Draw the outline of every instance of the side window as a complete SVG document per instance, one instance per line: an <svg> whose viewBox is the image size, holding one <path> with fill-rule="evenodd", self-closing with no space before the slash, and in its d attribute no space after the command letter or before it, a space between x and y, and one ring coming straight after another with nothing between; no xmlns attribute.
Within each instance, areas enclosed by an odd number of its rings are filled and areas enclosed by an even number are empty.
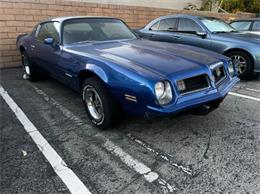
<svg viewBox="0 0 260 195"><path fill-rule="evenodd" d="M44 39L49 38L53 38L54 40L54 42L58 43L59 41L59 36L58 31L59 23L57 22L49 22L41 24L39 29L36 30L39 32L36 32L36 37L38 41L43 42L44 42Z"/></svg>
<svg viewBox="0 0 260 195"><path fill-rule="evenodd" d="M232 27L238 30L244 31L249 30L251 23L250 21L242 21L240 22L234 22L230 24Z"/></svg>
<svg viewBox="0 0 260 195"><path fill-rule="evenodd" d="M154 31L158 30L159 26L159 21L155 23L150 29L150 30Z"/></svg>
<svg viewBox="0 0 260 195"><path fill-rule="evenodd" d="M260 31L260 21L255 21L253 25L253 26L252 30L255 31Z"/></svg>
<svg viewBox="0 0 260 195"><path fill-rule="evenodd" d="M189 32L203 31L202 30L202 29L198 24L193 21L194 20L184 18L180 18L179 20L178 31Z"/></svg>
<svg viewBox="0 0 260 195"><path fill-rule="evenodd" d="M169 19L164 19L160 21L158 30L165 31L170 29L172 30L176 29L177 19L175 18L167 18Z"/></svg>

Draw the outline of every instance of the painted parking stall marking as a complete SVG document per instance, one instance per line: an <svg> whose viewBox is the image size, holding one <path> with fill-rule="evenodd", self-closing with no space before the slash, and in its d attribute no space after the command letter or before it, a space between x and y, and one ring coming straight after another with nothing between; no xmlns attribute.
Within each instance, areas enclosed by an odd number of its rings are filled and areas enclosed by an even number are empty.
<svg viewBox="0 0 260 195"><path fill-rule="evenodd" d="M162 159L167 162L171 165L179 169L185 173L191 176L193 175L193 174L192 170L188 167L184 167L184 166L178 163L172 161L173 156L165 152L160 151L156 149L155 149L149 144L136 137L130 133L128 133L127 136L128 137L136 143L140 145L146 149L147 150L153 153L158 156Z"/></svg>
<svg viewBox="0 0 260 195"><path fill-rule="evenodd" d="M177 190L177 189L166 182L166 181L159 177L158 173L157 173L153 171L148 167L141 162L140 162L136 159L135 159L131 156L125 152L119 147L114 144L109 140L107 140L104 145L106 149L107 150L116 156L119 157L122 162L128 166L133 169L138 173L144 177L149 183L154 183L154 184L159 186L164 193L171 193Z"/></svg>
<svg viewBox="0 0 260 195"><path fill-rule="evenodd" d="M91 194L89 190L87 188L77 176L71 169L67 167L66 163L63 160L42 135L21 109L14 101L0 84L0 93L3 98L13 112L24 127L25 131L28 133L39 149L51 165L56 173L61 179L67 187L71 193L76 194Z"/></svg>
<svg viewBox="0 0 260 195"><path fill-rule="evenodd" d="M127 153L121 148L117 146L111 141L100 133L99 132L96 136L100 138L104 141L103 145L105 149L115 156L116 156L125 164L136 172L144 177L144 179L150 183L152 183L157 186L165 193L171 193L177 190L177 188L171 185L159 176L159 174L151 170L151 168L150 168ZM50 103L62 112L64 116L65 116L71 120L76 124L81 125L83 125L88 128L92 128L91 126L85 123L78 117L62 105L52 98L51 98L43 91L35 86L31 85L37 93L42 96L44 100Z"/></svg>
<svg viewBox="0 0 260 195"><path fill-rule="evenodd" d="M244 98L256 101L260 102L260 98L258 98L250 96L237 93L231 92L229 92L229 95L231 95Z"/></svg>
<svg viewBox="0 0 260 195"><path fill-rule="evenodd" d="M248 88L246 88L246 90L255 92L260 93L260 90L256 89Z"/></svg>

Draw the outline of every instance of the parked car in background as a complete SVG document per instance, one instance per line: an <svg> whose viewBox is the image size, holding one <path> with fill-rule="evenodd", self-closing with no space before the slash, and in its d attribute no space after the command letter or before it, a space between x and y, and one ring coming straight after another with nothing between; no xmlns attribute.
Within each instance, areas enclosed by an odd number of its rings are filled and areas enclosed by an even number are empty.
<svg viewBox="0 0 260 195"><path fill-rule="evenodd" d="M252 18L248 19L244 19L234 20L231 22L230 23L231 26L237 30L246 32L260 35L260 18Z"/></svg>
<svg viewBox="0 0 260 195"><path fill-rule="evenodd" d="M146 38L151 40L168 42L184 44L196 46L214 51L225 55L231 58L237 65L239 77L243 79L247 79L251 77L254 72L260 72L260 36L247 33L239 32L228 24L221 20L213 17L208 17L185 15L177 15L173 16L163 16L152 21L143 28L135 31L141 37Z"/></svg>
<svg viewBox="0 0 260 195"><path fill-rule="evenodd" d="M17 46L22 56L22 62L26 77L31 81L36 81L41 74L45 73L69 86L82 94L83 101L88 115L93 124L104 129L119 121L121 110L138 116L157 115L167 115L194 108L204 114L218 107L221 102L234 85L239 81L237 77L234 63L228 58L220 54L195 47L158 42L138 39L122 21L114 18L94 17L61 17L39 23L30 34L18 36Z"/></svg>

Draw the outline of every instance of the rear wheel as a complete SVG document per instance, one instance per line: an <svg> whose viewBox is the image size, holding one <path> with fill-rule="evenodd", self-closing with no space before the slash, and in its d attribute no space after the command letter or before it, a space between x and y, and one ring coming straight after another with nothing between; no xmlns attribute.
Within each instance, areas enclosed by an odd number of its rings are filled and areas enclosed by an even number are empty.
<svg viewBox="0 0 260 195"><path fill-rule="evenodd" d="M83 84L83 102L86 109L87 114L93 124L99 128L104 130L107 129L117 123L120 118L120 107L107 89L104 84L99 78L95 77L91 77L91 78L86 79L84 83Z"/></svg>
<svg viewBox="0 0 260 195"><path fill-rule="evenodd" d="M32 81L37 81L39 78L39 74L35 68L33 64L29 58L26 52L24 50L21 55L22 55L22 64L24 71L24 77L29 80Z"/></svg>
<svg viewBox="0 0 260 195"><path fill-rule="evenodd" d="M246 52L242 51L232 51L228 53L227 56L230 57L237 66L238 76L242 79L248 79L252 77L253 73L253 62L251 58Z"/></svg>

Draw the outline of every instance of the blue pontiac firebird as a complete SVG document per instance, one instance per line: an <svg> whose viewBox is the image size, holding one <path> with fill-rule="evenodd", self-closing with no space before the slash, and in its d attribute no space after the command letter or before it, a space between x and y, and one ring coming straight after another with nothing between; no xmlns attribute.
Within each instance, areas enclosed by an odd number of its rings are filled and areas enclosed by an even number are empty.
<svg viewBox="0 0 260 195"><path fill-rule="evenodd" d="M88 115L93 124L103 129L108 128L117 121L121 115L119 111L124 111L138 116L167 115L189 109L195 110L205 114L217 107L234 85L239 81L234 64L229 58L216 53L195 47L175 44L164 43L138 39L121 20L107 17L61 17L39 23L30 34L18 36L17 41L17 46L21 53L25 74L28 80L35 81L44 73L62 82L82 94L83 101Z"/></svg>

